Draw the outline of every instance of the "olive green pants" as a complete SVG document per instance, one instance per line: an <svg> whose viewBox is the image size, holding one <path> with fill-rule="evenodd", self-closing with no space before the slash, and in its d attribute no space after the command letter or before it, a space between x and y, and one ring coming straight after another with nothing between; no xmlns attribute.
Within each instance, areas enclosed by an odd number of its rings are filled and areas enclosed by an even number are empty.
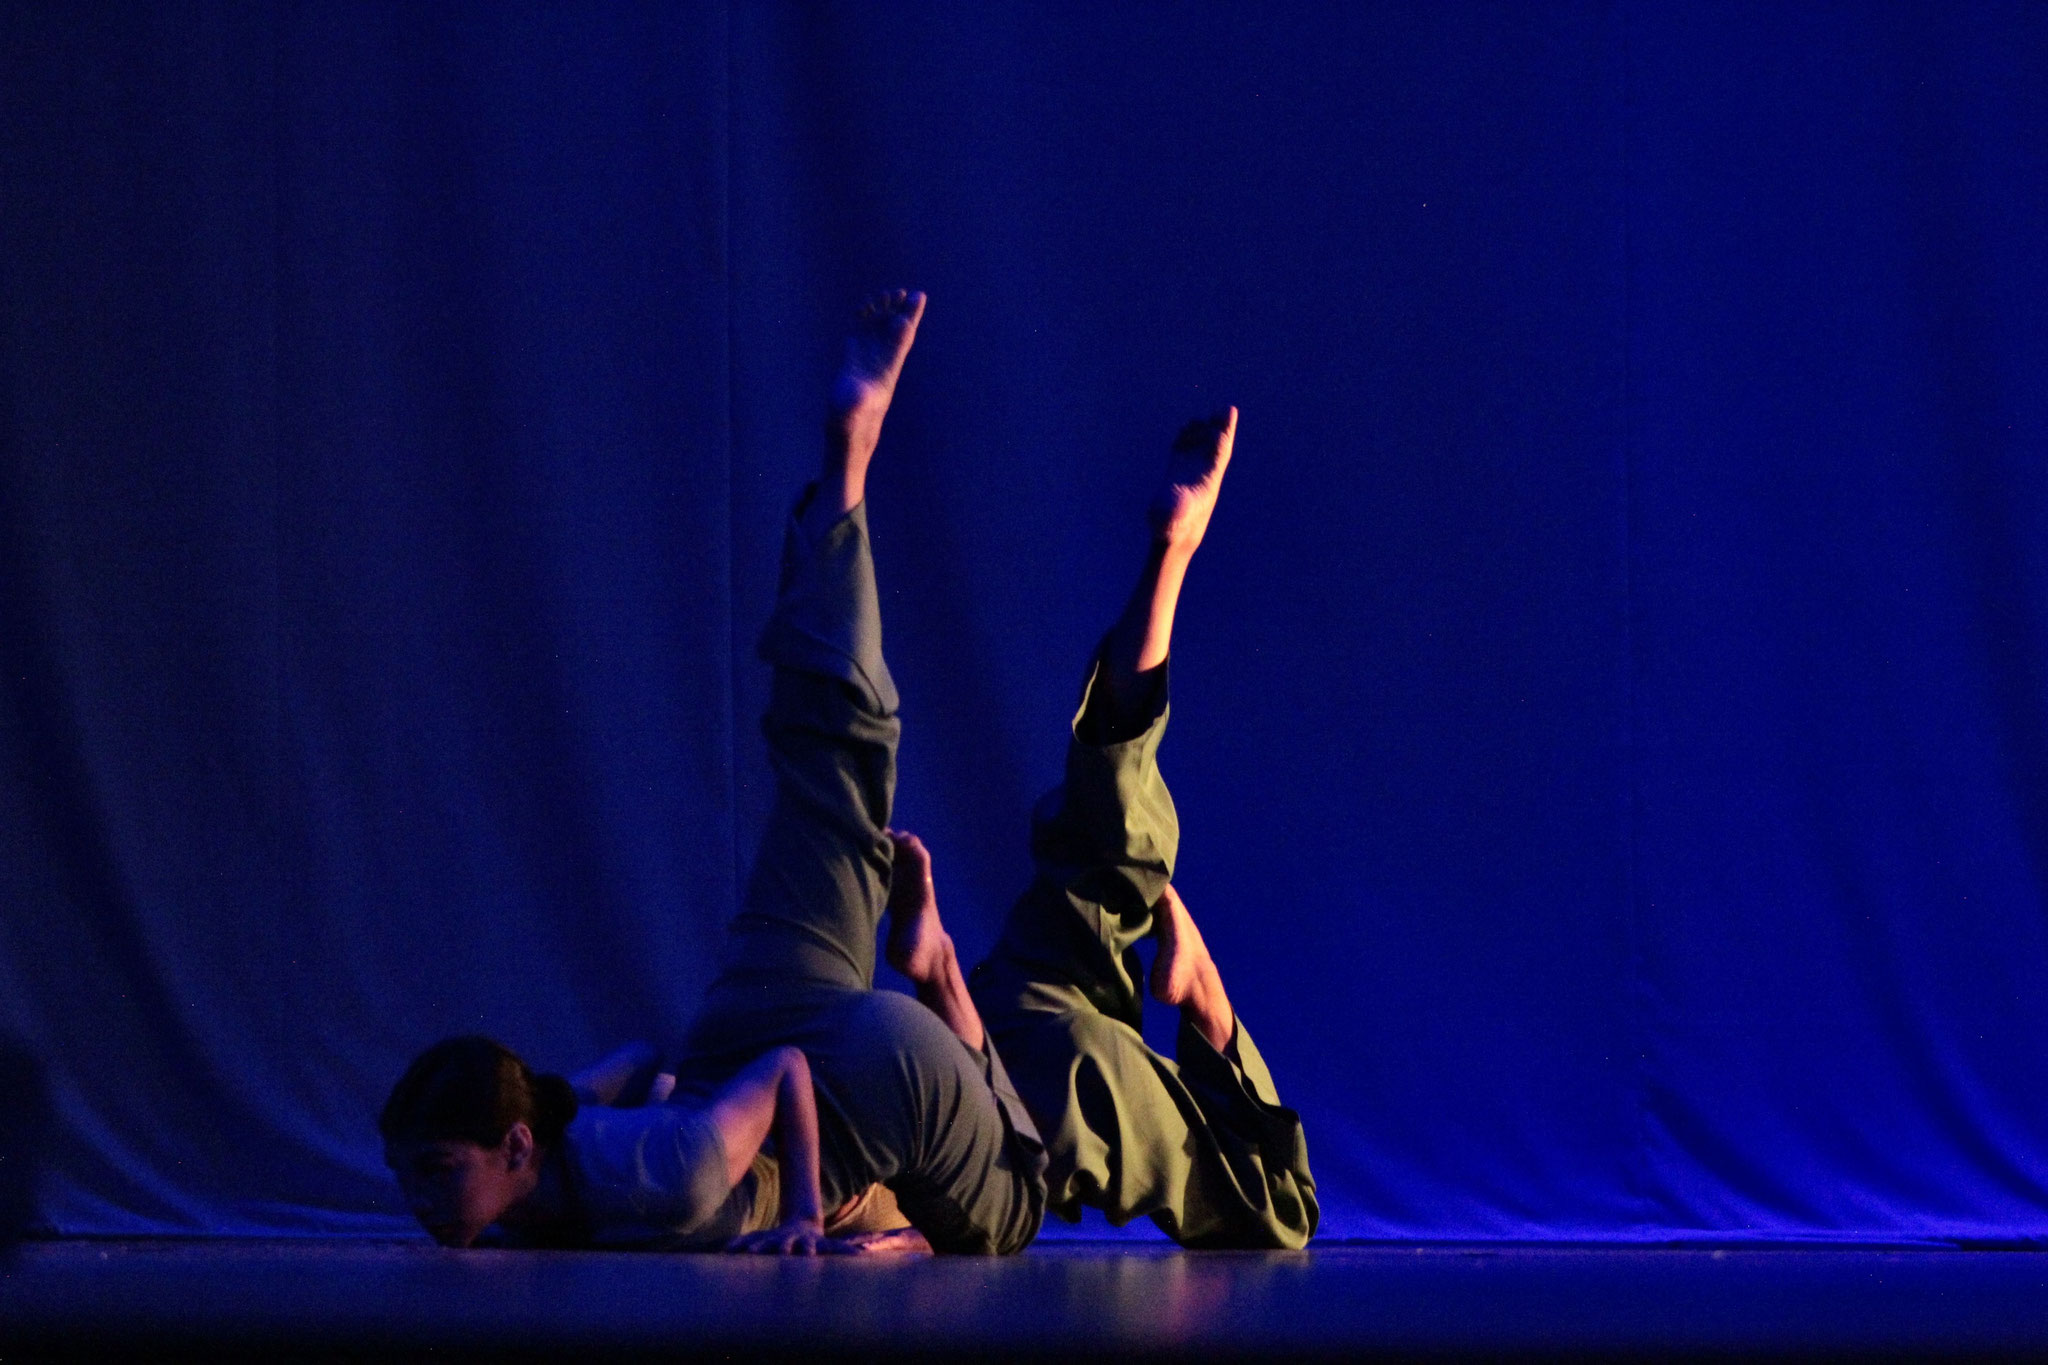
<svg viewBox="0 0 2048 1365"><path fill-rule="evenodd" d="M792 1044L807 1053L818 1099L822 1194L828 1209L880 1182L893 1192L904 1216L941 1251L1003 1253L1021 1250L1037 1233L1044 1209L1043 1146L994 1049L974 1054L925 1006L906 995L873 989L876 936L889 885L893 847L885 834L894 792L898 697L882 655L879 611L863 506L839 518L802 503L787 532L778 601L759 648L774 670L772 698L763 725L776 778L775 800L740 911L729 927L725 959L676 1063L679 1092L702 1095L769 1048Z"/></svg>
<svg viewBox="0 0 2048 1365"><path fill-rule="evenodd" d="M1319 1212L1298 1115L1280 1104L1269 1071L1241 1021L1222 1053L1183 1021L1173 1060L1151 1051L1139 1032L1144 1001L1135 944L1153 931L1153 911L1170 879L1178 843L1177 815L1155 760L1168 715L1166 669L1160 669L1148 709L1118 731L1095 714L1092 673L1074 724L1063 783L1039 804L1032 823L1033 882L1013 908L994 953L971 976L974 997L1047 1147L1048 1208L1073 1221L1083 1205L1100 1208L1115 1225L1148 1215L1164 1232L1190 1247L1299 1248L1314 1234Z"/></svg>

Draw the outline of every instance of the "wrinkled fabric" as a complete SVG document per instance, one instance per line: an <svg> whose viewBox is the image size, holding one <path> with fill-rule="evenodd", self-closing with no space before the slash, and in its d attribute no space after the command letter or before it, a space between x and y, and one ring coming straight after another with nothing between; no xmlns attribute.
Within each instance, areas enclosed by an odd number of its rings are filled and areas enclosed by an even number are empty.
<svg viewBox="0 0 2048 1365"><path fill-rule="evenodd" d="M1172 875L1180 844L1177 817L1156 760L1168 722L1168 668L1163 664L1147 678L1148 702L1123 716L1095 704L1102 677L1099 663L1090 673L1070 734L1063 781L1039 803L1029 831L1036 875L1011 909L994 952L969 977L990 1036L1009 1059L1046 1150L1048 1208L1073 1222L1085 1207L1099 1209L1115 1227L1144 1216L1182 1244L1200 1248L1299 1249L1315 1234L1320 1212L1299 1113L1282 1105L1271 1074L1240 1017L1220 1052L1184 1017L1170 1058L1147 1046L1141 1033L1145 1003L1134 949L1154 932L1157 905Z"/></svg>
<svg viewBox="0 0 2048 1365"><path fill-rule="evenodd" d="M740 911L731 924L725 963L673 1061L678 1095L700 1099L772 1047L798 1046L807 1057L818 1108L820 1186L825 1208L833 1209L880 1183L888 1187L903 1215L937 1251L984 1254L1019 1252L1037 1235L1045 1208L1045 1149L991 1042L972 1052L929 1008L905 995L873 990L877 927L886 905L894 850L887 834L901 726L881 646L882 631L863 505L845 514L819 504L810 489L789 521L777 605L761 638L760 653L776 675L764 726L778 792Z"/></svg>
<svg viewBox="0 0 2048 1365"><path fill-rule="evenodd" d="M665 1104L626 1108L584 1106L569 1126L563 1142L574 1218L591 1246L628 1247L652 1243L699 1244L715 1248L745 1229L758 1200L751 1172L737 1187L727 1184L727 1153L706 1113L689 1107Z"/></svg>

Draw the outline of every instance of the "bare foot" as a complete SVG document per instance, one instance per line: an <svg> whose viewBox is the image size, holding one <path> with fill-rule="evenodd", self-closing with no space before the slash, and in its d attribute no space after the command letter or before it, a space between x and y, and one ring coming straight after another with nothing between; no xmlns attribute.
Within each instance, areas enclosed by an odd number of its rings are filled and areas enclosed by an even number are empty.
<svg viewBox="0 0 2048 1365"><path fill-rule="evenodd" d="M1152 540L1144 569L1123 613L1105 641L1104 658L1108 665L1112 714L1123 714L1126 708L1116 699L1144 696L1140 678L1163 664L1168 657L1176 606L1193 553L1205 535L1234 446L1238 412L1230 406L1218 414L1186 423L1172 445L1166 478L1150 508Z"/></svg>
<svg viewBox="0 0 2048 1365"><path fill-rule="evenodd" d="M916 835L889 829L895 852L888 906L890 926L885 947L885 960L915 984L924 985L939 980L953 945L939 918L929 852Z"/></svg>
<svg viewBox="0 0 2048 1365"><path fill-rule="evenodd" d="M1218 414L1186 423L1175 439L1169 459L1166 483L1152 504L1151 516L1155 537L1166 546L1183 554L1192 554L1206 532L1233 449L1238 411L1230 406Z"/></svg>
<svg viewBox="0 0 2048 1365"><path fill-rule="evenodd" d="M885 959L912 982L918 999L934 1012L971 1051L982 1052L986 1044L986 1031L959 967L955 944L940 921L928 850L915 835L890 829L887 833L894 846L894 861L888 907L890 926L884 950Z"/></svg>
<svg viewBox="0 0 2048 1365"><path fill-rule="evenodd" d="M864 498L864 480L905 358L911 348L927 299L922 292L898 290L873 296L862 306L847 340L844 364L833 385L828 406L826 474L841 483L842 511L849 511Z"/></svg>
<svg viewBox="0 0 2048 1365"><path fill-rule="evenodd" d="M1178 1007L1219 1053L1227 1046L1234 1031L1234 1016L1218 971L1192 916L1176 891L1169 884L1155 913L1155 932L1159 946L1150 978L1151 994L1162 1003Z"/></svg>

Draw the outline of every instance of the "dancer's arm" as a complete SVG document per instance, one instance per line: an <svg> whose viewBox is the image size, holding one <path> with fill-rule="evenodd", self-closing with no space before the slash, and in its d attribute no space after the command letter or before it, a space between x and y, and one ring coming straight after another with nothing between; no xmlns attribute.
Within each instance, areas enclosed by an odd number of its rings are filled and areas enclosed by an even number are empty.
<svg viewBox="0 0 2048 1365"><path fill-rule="evenodd" d="M641 1041L624 1045L566 1078L580 1103L606 1107L642 1102L655 1077L658 1055L652 1043Z"/></svg>
<svg viewBox="0 0 2048 1365"><path fill-rule="evenodd" d="M707 1113L724 1149L730 1187L742 1181L772 1130L782 1171L782 1219L777 1227L736 1239L728 1249L805 1255L844 1249L824 1235L819 1173L819 1141L815 1098L807 1057L794 1046L773 1049L744 1070L714 1098Z"/></svg>

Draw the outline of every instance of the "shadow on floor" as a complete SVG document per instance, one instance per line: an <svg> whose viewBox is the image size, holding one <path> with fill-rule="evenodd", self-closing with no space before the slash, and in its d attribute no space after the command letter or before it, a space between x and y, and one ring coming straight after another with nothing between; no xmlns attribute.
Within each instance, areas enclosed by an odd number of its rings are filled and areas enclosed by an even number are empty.
<svg viewBox="0 0 2048 1365"><path fill-rule="evenodd" d="M1060 1242L1012 1259L801 1259L573 1252L450 1252L417 1242L62 1242L25 1245L0 1285L0 1360L181 1357L247 1360L858 1360L1519 1359L1936 1358L2048 1354L2048 1257L2037 1253L1851 1249L1737 1250L1342 1246L1295 1254L1181 1253L1168 1248Z"/></svg>

